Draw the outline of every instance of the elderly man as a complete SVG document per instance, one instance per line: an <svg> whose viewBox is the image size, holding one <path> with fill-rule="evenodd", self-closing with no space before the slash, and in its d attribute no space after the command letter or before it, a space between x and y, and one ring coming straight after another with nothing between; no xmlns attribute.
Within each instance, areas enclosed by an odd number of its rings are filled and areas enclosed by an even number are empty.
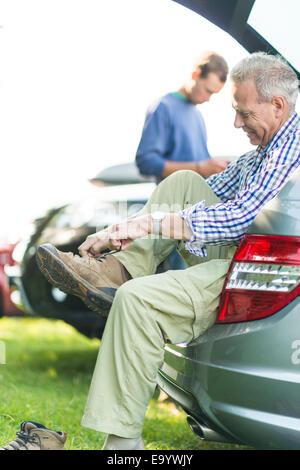
<svg viewBox="0 0 300 470"><path fill-rule="evenodd" d="M92 309L102 313L109 313L82 423L85 426L108 434L103 449L140 449L144 447L141 436L144 418L148 403L155 389L158 369L163 361L165 343L189 342L214 324L223 282L236 246L262 207L278 193L300 163L300 123L294 107L298 96L298 81L294 72L281 58L261 53L254 53L237 64L231 72L232 87L232 104L235 111L235 128L242 128L256 148L230 164L225 171L206 180L194 171L180 171L172 174L158 185L144 209L134 217L88 237L78 250L82 257L60 252L50 245L41 245L38 250L37 261L41 270L52 284L67 292L78 296ZM168 256L175 245L189 267L184 270L155 274L157 265ZM107 248L120 251L97 258Z"/></svg>

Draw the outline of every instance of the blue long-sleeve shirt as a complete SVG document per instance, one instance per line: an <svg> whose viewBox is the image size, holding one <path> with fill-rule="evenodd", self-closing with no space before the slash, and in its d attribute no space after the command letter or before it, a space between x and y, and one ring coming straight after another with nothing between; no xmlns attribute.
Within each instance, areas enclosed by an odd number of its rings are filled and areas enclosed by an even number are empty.
<svg viewBox="0 0 300 470"><path fill-rule="evenodd" d="M166 160L191 162L196 161L203 161L211 157L207 147L207 134L205 124L202 115L197 107L189 101L182 97L177 93L170 93L164 96L149 109L147 113L141 139L137 150L136 159L136 163L141 174L155 176L158 182L162 179L162 173Z"/></svg>

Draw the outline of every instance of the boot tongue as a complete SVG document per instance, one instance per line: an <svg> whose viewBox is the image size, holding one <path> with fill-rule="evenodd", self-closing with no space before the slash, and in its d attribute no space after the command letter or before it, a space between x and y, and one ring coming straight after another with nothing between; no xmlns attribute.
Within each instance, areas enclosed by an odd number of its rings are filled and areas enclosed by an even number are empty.
<svg viewBox="0 0 300 470"><path fill-rule="evenodd" d="M41 424L29 421L25 421L23 422L22 422L20 427L22 431L29 434L32 429L37 428L42 428L46 429L44 428L46 427Z"/></svg>

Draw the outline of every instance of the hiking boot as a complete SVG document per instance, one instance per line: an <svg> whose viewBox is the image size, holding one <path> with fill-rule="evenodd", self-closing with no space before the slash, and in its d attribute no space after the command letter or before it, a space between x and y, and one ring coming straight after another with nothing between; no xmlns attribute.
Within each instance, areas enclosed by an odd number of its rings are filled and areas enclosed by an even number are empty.
<svg viewBox="0 0 300 470"><path fill-rule="evenodd" d="M2 448L0 450L65 450L64 447L67 438L67 434L64 432L58 432L48 429L41 424L29 421L23 421L20 426L20 431L16 431L17 438Z"/></svg>
<svg viewBox="0 0 300 470"><path fill-rule="evenodd" d="M119 262L117 258L110 254L105 254L98 259L78 256L70 252L66 253L58 250L51 244L43 244L38 247L36 258L38 266L41 271L50 283L64 292L78 297L92 310L106 316L108 315L116 291L120 285L132 278L125 267Z"/></svg>

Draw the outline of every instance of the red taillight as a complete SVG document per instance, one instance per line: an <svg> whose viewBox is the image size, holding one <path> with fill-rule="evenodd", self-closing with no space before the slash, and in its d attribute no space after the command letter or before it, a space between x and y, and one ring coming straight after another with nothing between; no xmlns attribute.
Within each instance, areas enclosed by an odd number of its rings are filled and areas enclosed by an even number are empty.
<svg viewBox="0 0 300 470"><path fill-rule="evenodd" d="M242 240L231 263L224 285L220 302L217 323L227 323L254 320L266 317L275 313L300 294L300 237L269 236L261 235L245 235Z"/></svg>

